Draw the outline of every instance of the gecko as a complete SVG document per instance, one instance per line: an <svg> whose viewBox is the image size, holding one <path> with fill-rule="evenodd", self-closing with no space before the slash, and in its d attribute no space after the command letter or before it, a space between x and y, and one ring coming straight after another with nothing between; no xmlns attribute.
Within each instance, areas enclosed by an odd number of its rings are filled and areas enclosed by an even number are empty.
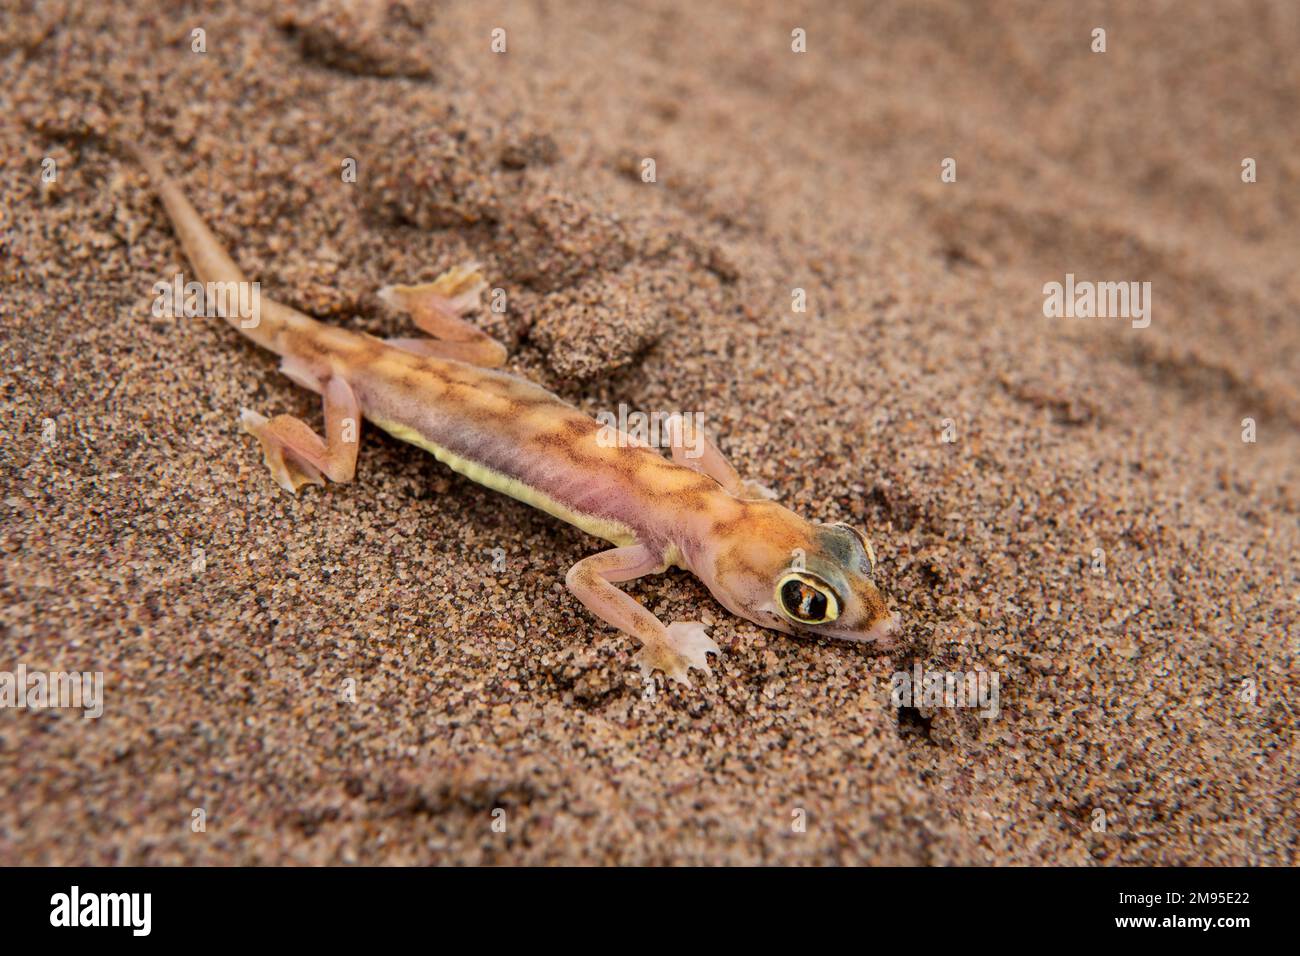
<svg viewBox="0 0 1300 956"><path fill-rule="evenodd" d="M690 687L689 668L711 673L706 655L722 655L701 621L675 621L667 625L616 585L676 567L693 573L724 608L742 618L773 631L892 646L901 616L890 612L875 581L876 557L867 535L849 524L812 522L774 501L764 488L743 479L707 435L688 433L679 415L669 421L669 455L623 431L612 437L605 426L548 390L504 370L507 349L470 321L487 283L473 264L449 268L429 284L387 286L379 295L425 335L384 339L323 322L258 294L257 322L233 313L223 318L255 343L279 356L282 374L323 399L324 435L297 417L240 411L241 426L258 440L272 478L294 495L306 484L350 483L356 475L361 420L424 450L461 475L557 517L614 546L573 563L564 578L568 589L594 616L640 642L634 661L647 678L657 671ZM194 272L202 283L248 283L243 272L159 161L135 147L129 148L150 179Z"/></svg>

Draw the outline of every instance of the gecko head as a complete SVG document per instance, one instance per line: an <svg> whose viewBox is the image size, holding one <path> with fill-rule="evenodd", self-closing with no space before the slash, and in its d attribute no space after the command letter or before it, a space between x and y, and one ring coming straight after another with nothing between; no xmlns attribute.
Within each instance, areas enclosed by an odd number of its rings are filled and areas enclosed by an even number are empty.
<svg viewBox="0 0 1300 956"><path fill-rule="evenodd" d="M846 524L823 524L808 521L775 502L746 501L745 514L730 533L711 550L711 558L701 577L720 602L739 615L771 629L891 646L895 640L900 616L890 612L875 581L876 557L864 533Z"/></svg>

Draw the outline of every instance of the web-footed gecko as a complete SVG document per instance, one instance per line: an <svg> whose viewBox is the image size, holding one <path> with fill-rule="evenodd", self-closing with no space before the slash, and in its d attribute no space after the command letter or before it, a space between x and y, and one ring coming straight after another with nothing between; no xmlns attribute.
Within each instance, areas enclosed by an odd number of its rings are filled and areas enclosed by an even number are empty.
<svg viewBox="0 0 1300 956"><path fill-rule="evenodd" d="M242 426L259 440L274 481L293 494L307 483L350 482L355 474L362 417L403 441L419 446L462 475L549 513L616 546L576 562L565 575L568 588L595 616L642 642L636 661L647 676L656 669L689 686L688 667L709 671L706 654L720 652L700 622L678 621L666 626L616 584L677 566L690 571L734 614L773 630L888 644L898 625L873 581L875 556L865 535L848 525L808 522L745 481L702 433L688 441L682 427L669 428L672 461L621 431L612 443L604 425L534 383L499 370L508 356L503 346L463 318L477 308L485 282L473 267L458 267L426 285L389 287L381 294L430 338L386 339L327 325L261 296L257 324L235 314L224 317L244 335L282 358L280 369L294 382L323 396L325 438L295 417L241 411ZM246 283L245 276L178 187L150 157L137 153L164 204L191 265L203 283Z"/></svg>

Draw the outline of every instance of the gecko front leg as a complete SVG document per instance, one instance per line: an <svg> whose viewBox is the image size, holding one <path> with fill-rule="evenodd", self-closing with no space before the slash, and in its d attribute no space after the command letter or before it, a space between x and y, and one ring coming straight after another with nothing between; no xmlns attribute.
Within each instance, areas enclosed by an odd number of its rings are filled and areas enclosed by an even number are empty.
<svg viewBox="0 0 1300 956"><path fill-rule="evenodd" d="M586 558L576 563L566 575L566 585L586 608L602 620L639 640L644 645L635 657L642 673L648 676L657 668L669 677L689 686L688 667L696 667L708 673L707 653L721 654L718 647L707 635L701 622L674 622L666 627L637 601L616 587L616 583L663 571L665 565L662 557L643 544L612 549Z"/></svg>
<svg viewBox="0 0 1300 956"><path fill-rule="evenodd" d="M741 478L736 470L700 427L687 426L681 414L673 414L666 423L673 462L684 466L714 479L728 493L740 498L753 499L773 499L777 497L775 493L759 483Z"/></svg>

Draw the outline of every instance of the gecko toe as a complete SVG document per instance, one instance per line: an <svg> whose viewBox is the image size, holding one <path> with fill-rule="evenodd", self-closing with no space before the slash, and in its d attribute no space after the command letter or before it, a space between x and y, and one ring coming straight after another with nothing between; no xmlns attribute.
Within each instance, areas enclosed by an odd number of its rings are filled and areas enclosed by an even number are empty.
<svg viewBox="0 0 1300 956"><path fill-rule="evenodd" d="M636 654L634 659L643 677L651 677L656 670L661 671L670 679L687 687L692 686L688 673L691 663L683 656L670 647L653 647L647 644Z"/></svg>
<svg viewBox="0 0 1300 956"><path fill-rule="evenodd" d="M721 651L713 640L708 636L706 628L701 622L688 621L671 623L667 629L670 643L672 647L688 666L699 668L706 673L712 673L706 657L710 653L721 656Z"/></svg>

